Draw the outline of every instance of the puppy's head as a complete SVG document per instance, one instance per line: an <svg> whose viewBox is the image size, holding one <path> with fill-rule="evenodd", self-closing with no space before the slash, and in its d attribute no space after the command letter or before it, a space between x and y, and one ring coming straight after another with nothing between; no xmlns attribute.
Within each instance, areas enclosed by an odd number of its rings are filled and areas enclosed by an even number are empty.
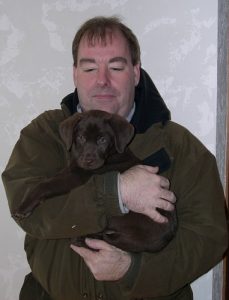
<svg viewBox="0 0 229 300"><path fill-rule="evenodd" d="M111 152L115 150L117 153L122 153L133 137L134 133L134 129L132 125L128 123L125 119L120 116L97 110L93 110L82 113L76 113L64 121L60 125L60 134L68 150L71 151L73 158L80 167L84 169L96 169L102 166Z"/></svg>

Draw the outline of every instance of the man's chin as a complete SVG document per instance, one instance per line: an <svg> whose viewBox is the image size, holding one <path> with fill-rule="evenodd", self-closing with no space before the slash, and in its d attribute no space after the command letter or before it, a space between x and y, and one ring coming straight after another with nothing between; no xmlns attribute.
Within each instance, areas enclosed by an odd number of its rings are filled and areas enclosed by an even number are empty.
<svg viewBox="0 0 229 300"><path fill-rule="evenodd" d="M81 107L82 111L95 110L99 110L107 112L113 114L119 114L119 110L117 106L118 105L112 105L111 103L107 103L106 102L102 103L94 103L88 106L83 107L82 105Z"/></svg>
<svg viewBox="0 0 229 300"><path fill-rule="evenodd" d="M107 105L97 105L92 108L93 109L104 111L112 114L118 114L118 112L117 108Z"/></svg>

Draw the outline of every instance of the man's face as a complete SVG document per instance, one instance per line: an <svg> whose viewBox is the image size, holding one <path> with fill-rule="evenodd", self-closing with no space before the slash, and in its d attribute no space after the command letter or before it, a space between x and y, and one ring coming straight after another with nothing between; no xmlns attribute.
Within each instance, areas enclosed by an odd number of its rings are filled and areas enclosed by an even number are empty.
<svg viewBox="0 0 229 300"><path fill-rule="evenodd" d="M130 51L126 40L122 34L118 31L114 31L112 34L112 40L108 34L105 45L97 41L93 46L89 44L87 38L83 37L79 45L77 65L73 70L74 83L76 88L77 88L79 100L81 107L85 111L93 109L97 109L117 114L124 117L128 116L128 114L133 105L135 88L139 81L140 75L140 64L133 66L131 59Z"/></svg>

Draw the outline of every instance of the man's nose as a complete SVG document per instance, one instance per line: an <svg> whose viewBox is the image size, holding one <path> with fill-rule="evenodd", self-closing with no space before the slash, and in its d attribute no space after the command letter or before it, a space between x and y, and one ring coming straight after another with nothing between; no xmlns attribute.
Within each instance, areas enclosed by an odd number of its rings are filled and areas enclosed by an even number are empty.
<svg viewBox="0 0 229 300"><path fill-rule="evenodd" d="M102 67L98 69L97 76L97 84L100 86L104 86L109 85L110 81L109 75L109 71L106 67Z"/></svg>

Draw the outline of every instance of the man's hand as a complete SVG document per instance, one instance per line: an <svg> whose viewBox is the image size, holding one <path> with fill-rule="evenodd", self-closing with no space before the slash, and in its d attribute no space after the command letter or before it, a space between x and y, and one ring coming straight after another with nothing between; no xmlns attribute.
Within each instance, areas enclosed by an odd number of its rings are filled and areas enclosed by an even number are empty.
<svg viewBox="0 0 229 300"><path fill-rule="evenodd" d="M129 268L131 263L131 258L130 254L119 249L109 244L104 241L95 239L90 239L86 238L86 244L91 248L98 251L93 251L82 247L78 247L71 244L71 248L82 257L89 268L93 274L96 280L103 281L114 281L118 280L123 277Z"/></svg>
<svg viewBox="0 0 229 300"><path fill-rule="evenodd" d="M176 198L173 192L169 190L170 183L168 179L164 177L157 174L158 170L158 167L154 167L141 165L137 165L120 174L120 182L119 182L121 197L123 202L129 210L146 215L155 221L162 223L168 220L158 212L155 208L160 208L171 212L174 208L174 203L176 202Z"/></svg>

